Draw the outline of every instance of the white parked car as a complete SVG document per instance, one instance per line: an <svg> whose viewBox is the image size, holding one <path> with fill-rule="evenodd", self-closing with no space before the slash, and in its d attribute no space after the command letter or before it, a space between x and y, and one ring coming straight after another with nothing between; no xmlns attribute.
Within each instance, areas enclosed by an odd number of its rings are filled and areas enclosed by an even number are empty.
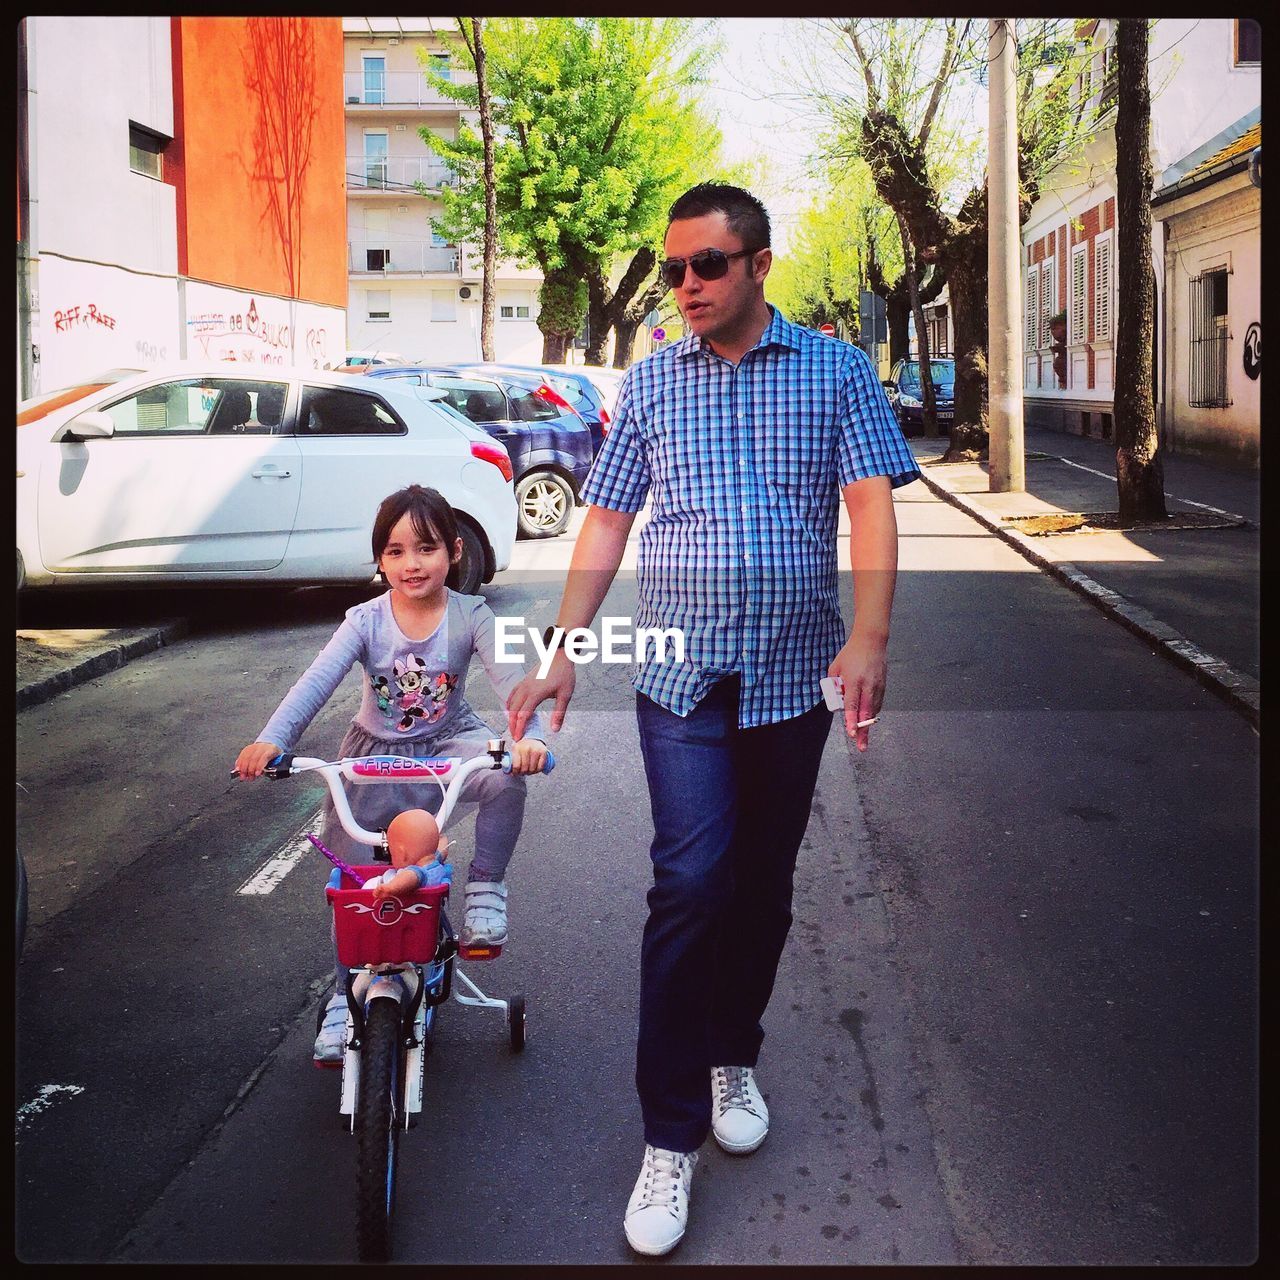
<svg viewBox="0 0 1280 1280"><path fill-rule="evenodd" d="M369 535L381 499L411 482L437 488L459 515L463 548L460 589L471 594L510 563L517 527L510 457L498 442L454 411L393 382L354 380L348 375L300 368L253 369L212 362L113 372L19 404L17 419L17 543L19 588L135 584L371 582L375 574Z"/></svg>

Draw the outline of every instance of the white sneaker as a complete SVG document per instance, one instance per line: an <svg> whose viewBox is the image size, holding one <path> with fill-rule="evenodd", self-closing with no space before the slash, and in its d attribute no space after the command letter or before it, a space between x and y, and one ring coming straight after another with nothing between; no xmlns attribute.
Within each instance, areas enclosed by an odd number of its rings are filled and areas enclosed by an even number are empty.
<svg viewBox="0 0 1280 1280"><path fill-rule="evenodd" d="M643 1165L629 1201L624 1217L624 1230L629 1246L638 1253L653 1256L665 1254L675 1247L684 1235L687 1223L690 1186L697 1153L679 1153L646 1145Z"/></svg>
<svg viewBox="0 0 1280 1280"><path fill-rule="evenodd" d="M346 1033L348 1010L345 992L334 992L325 1006L315 1042L313 1056L316 1063L340 1063L344 1060L347 1040Z"/></svg>
<svg viewBox="0 0 1280 1280"><path fill-rule="evenodd" d="M468 882L465 887L465 917L459 941L462 946L498 945L506 942L508 937L506 902L507 886L502 882Z"/></svg>
<svg viewBox="0 0 1280 1280"><path fill-rule="evenodd" d="M734 1066L712 1067L713 1109L712 1132L721 1148L731 1154L744 1155L755 1151L763 1142L768 1133L769 1121L768 1109L755 1081L753 1068Z"/></svg>

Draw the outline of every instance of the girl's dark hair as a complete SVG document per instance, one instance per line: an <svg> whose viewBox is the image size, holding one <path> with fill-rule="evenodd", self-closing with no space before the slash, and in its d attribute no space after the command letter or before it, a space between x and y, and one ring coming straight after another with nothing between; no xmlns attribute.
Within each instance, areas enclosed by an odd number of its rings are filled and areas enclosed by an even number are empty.
<svg viewBox="0 0 1280 1280"><path fill-rule="evenodd" d="M376 515L372 532L372 548L375 565L380 560L396 524L407 514L415 535L426 543L443 543L451 557L459 535L457 517L448 501L435 489L413 484L395 492L383 500ZM460 561L452 561L445 585L456 590L459 584Z"/></svg>

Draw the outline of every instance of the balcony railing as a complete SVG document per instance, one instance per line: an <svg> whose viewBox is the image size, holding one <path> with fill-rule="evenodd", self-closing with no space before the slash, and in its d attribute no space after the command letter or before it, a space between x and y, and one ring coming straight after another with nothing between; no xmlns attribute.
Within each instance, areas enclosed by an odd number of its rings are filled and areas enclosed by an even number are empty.
<svg viewBox="0 0 1280 1280"><path fill-rule="evenodd" d="M433 189L456 185L457 176L438 160L426 157L387 157L349 156L345 159L348 189L398 191L414 191L414 184L420 182Z"/></svg>
<svg viewBox="0 0 1280 1280"><path fill-rule="evenodd" d="M365 240L349 242L348 266L349 272L379 275L448 273L459 275L459 251L455 248L434 245L429 241L408 241Z"/></svg>
<svg viewBox="0 0 1280 1280"><path fill-rule="evenodd" d="M402 73L390 72L379 74L369 72L344 74L344 95L347 106L396 107L416 107L459 106L453 100L444 96L419 73L406 72Z"/></svg>

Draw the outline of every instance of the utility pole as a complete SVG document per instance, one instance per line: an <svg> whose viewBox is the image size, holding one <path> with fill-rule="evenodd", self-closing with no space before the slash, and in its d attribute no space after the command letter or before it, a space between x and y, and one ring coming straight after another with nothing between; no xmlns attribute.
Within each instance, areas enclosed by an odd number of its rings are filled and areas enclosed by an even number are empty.
<svg viewBox="0 0 1280 1280"><path fill-rule="evenodd" d="M1020 313L1020 236L1016 98L1017 47L1014 18L989 19L989 88L988 229L989 285L988 351L989 355L989 492L1022 492L1025 488L1022 352Z"/></svg>

